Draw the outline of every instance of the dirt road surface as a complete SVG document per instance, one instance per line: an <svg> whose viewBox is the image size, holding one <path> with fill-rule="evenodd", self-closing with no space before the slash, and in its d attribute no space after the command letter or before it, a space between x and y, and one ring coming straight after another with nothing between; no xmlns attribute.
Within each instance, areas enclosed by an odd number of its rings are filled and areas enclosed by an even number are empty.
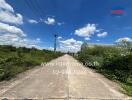
<svg viewBox="0 0 132 100"><path fill-rule="evenodd" d="M110 81L94 71L86 67L85 67L72 57L68 55L64 55L64 56L58 58L39 68L32 71L27 75L22 78L11 83L7 86L0 90L0 96L2 100L2 98L19 99L34 99L55 100L92 100L103 99L105 100L110 99L114 99L124 100L128 98L118 90L119 86L115 83Z"/></svg>

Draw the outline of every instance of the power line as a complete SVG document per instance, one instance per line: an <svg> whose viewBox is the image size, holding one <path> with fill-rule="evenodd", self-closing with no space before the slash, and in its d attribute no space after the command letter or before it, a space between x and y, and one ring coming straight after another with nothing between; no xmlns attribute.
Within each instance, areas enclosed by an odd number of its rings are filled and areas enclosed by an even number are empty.
<svg viewBox="0 0 132 100"><path fill-rule="evenodd" d="M39 3L35 2L37 0L34 0L34 2L31 1L31 4L32 6L35 10L40 16L44 16L43 15L40 10L41 10L41 9L38 4Z"/></svg>
<svg viewBox="0 0 132 100"><path fill-rule="evenodd" d="M44 14L45 13L40 5L39 1L37 0L35 0L35 3L39 9L42 14Z"/></svg>
<svg viewBox="0 0 132 100"><path fill-rule="evenodd" d="M34 12L34 8L33 10L30 4L27 0L24 0L26 5L31 11L31 12L33 15L37 15L35 11Z"/></svg>
<svg viewBox="0 0 132 100"><path fill-rule="evenodd" d="M29 3L29 0L24 0L29 9L33 12L34 15L40 16L39 12L36 8L31 0L30 1Z"/></svg>
<svg viewBox="0 0 132 100"><path fill-rule="evenodd" d="M39 16L43 16L43 13L45 13L40 6L37 0L36 1L37 2L32 2L32 0L28 1L30 0L24 0L29 9L31 10L33 14ZM54 52L56 52L57 44L57 39L58 35L57 34L53 34L54 36ZM35 0L34 0L34 1L35 1Z"/></svg>

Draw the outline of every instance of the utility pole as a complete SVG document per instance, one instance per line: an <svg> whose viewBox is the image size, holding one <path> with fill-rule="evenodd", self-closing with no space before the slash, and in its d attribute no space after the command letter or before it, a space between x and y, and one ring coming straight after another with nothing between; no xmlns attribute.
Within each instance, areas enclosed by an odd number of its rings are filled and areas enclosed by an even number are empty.
<svg viewBox="0 0 132 100"><path fill-rule="evenodd" d="M54 34L54 52L56 52L57 38L59 36L56 34Z"/></svg>

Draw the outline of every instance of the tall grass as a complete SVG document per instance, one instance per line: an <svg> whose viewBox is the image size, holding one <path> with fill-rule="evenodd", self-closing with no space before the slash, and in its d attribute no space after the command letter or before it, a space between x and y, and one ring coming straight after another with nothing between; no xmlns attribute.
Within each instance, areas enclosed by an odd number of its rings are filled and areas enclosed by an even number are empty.
<svg viewBox="0 0 132 100"><path fill-rule="evenodd" d="M1 44L0 49L0 81L9 79L13 77L19 73L23 72L24 71L32 68L37 65L39 65L43 62L47 62L62 55L62 53L58 52L55 53L55 52L47 50L40 50L33 48L29 49L31 48L20 47L18 48L11 46L4 45L2 46Z"/></svg>
<svg viewBox="0 0 132 100"><path fill-rule="evenodd" d="M97 70L98 72L102 73L107 77L110 79L117 80L122 83L125 88L125 89L129 95L132 95L132 50L129 46L129 49L125 44L125 48L124 46L117 46L119 45L113 46L98 46L96 45L92 47L87 47L80 49L82 50L78 52L78 57L76 58L84 64L91 68L93 68ZM128 85L129 83L129 87Z"/></svg>

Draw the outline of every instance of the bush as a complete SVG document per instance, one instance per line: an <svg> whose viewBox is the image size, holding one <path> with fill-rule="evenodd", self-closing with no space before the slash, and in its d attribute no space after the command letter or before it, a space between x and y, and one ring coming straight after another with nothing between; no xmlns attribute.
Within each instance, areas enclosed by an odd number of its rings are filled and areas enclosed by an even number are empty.
<svg viewBox="0 0 132 100"><path fill-rule="evenodd" d="M10 46L0 46L0 81L2 80L9 79L13 77L19 73L23 72L24 71L32 68L37 65L39 65L43 62L45 62L50 61L50 60L58 57L62 55L63 55L63 53L57 52L56 53L52 51L46 50L40 50L33 48L27 48L23 47L17 48Z"/></svg>
<svg viewBox="0 0 132 100"><path fill-rule="evenodd" d="M104 67L105 69L113 71L113 72L117 77L117 79L123 82L126 82L129 77L132 73L132 54L127 54L129 55L121 56L112 57L108 59L108 58L109 57L105 58L104 63Z"/></svg>
<svg viewBox="0 0 132 100"><path fill-rule="evenodd" d="M78 60L79 60L89 67L95 68L97 70L104 73L107 73L107 77L108 76L110 77L108 78L117 79L123 82L127 82L127 80L130 76L132 73L132 53L123 53L126 51L122 51L127 49L123 49L115 46L95 46L93 47L89 47L81 49L80 53L79 51L78 54Z"/></svg>

